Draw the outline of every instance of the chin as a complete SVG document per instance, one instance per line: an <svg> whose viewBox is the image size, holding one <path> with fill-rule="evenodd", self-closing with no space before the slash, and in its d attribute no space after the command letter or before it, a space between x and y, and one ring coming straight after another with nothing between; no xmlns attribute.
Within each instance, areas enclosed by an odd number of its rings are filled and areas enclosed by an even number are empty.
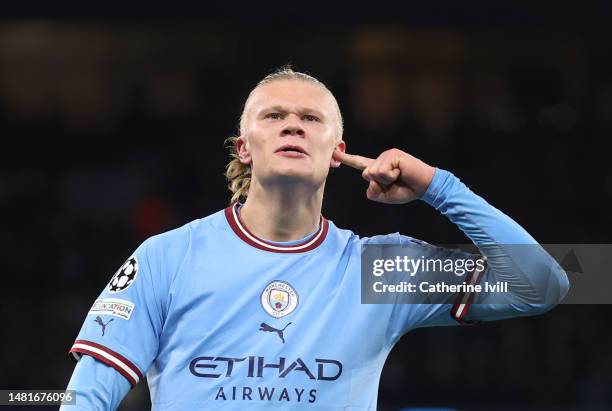
<svg viewBox="0 0 612 411"><path fill-rule="evenodd" d="M312 175L314 171L314 168L311 162L302 160L286 159L280 159L280 161L272 161L268 164L269 168L271 174L280 175L288 175L301 176Z"/></svg>
<svg viewBox="0 0 612 411"><path fill-rule="evenodd" d="M271 173L271 178L285 181L289 181L295 183L307 183L315 185L318 182L317 173L310 167L282 166L281 166L274 169Z"/></svg>
<svg viewBox="0 0 612 411"><path fill-rule="evenodd" d="M302 179L312 179L314 174L312 170L302 168L292 167L282 167L277 170L273 173L279 177Z"/></svg>

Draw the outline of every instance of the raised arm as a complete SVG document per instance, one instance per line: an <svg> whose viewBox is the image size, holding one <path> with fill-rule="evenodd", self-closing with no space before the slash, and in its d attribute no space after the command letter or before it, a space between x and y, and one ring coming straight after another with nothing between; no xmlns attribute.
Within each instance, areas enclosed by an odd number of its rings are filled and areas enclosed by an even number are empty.
<svg viewBox="0 0 612 411"><path fill-rule="evenodd" d="M401 150L395 149L383 152L376 160L335 151L334 157L346 165L362 170L362 177L370 183L366 195L370 200L393 204L406 203L420 198L440 212L461 229L487 259L486 279L490 282L503 281L508 283L510 291L501 297L483 293L478 295L465 319L474 320L492 320L512 317L538 314L548 310L561 301L570 287L566 274L556 262L519 224L474 193L450 172L432 167Z"/></svg>

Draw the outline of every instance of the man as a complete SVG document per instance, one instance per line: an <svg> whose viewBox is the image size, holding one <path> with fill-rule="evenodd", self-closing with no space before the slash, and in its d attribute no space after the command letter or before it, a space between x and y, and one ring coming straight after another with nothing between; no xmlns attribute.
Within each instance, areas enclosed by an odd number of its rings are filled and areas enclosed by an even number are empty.
<svg viewBox="0 0 612 411"><path fill-rule="evenodd" d="M418 327L497 319L543 313L560 301L569 289L566 274L519 225L476 195L448 171L437 169L396 148L373 159L347 154L342 136L342 118L334 96L322 83L310 76L284 68L261 81L248 96L240 122L240 135L233 139L233 156L226 173L233 196L230 207L144 242L113 277L91 309L70 352L78 362L68 388L77 390L77 409L115 409L125 395L146 373L154 410L247 409L371 410L376 408L378 380L388 353L403 334ZM457 304L361 304L361 248L378 244L402 245L408 252L440 254L440 249L398 234L363 239L320 216L328 169L344 164L362 170L362 177L369 182L367 199L400 205L419 198L434 207L464 231L486 257L487 268L474 269L467 282L504 280L515 290L529 288L529 295L545 296L538 301L510 291L499 305L486 293L475 297L462 293ZM519 258L501 244L528 244L539 251L526 258ZM456 260L458 253L449 249L441 254Z"/></svg>

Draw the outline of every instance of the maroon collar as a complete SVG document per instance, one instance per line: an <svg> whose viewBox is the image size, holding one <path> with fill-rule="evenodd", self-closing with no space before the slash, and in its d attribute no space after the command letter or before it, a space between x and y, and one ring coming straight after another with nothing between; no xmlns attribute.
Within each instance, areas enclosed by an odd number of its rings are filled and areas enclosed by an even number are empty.
<svg viewBox="0 0 612 411"><path fill-rule="evenodd" d="M249 231L241 220L237 209L238 203L234 203L225 209L225 215L231 228L241 239L250 245L259 249L272 252L283 253L303 253L315 249L324 241L327 234L329 225L328 220L321 216L318 230L306 240L298 244L286 245L276 244L258 237Z"/></svg>

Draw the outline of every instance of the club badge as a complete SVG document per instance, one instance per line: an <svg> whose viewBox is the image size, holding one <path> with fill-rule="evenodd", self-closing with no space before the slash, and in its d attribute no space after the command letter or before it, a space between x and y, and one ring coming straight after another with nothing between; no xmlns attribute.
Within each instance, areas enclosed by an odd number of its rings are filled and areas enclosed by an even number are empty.
<svg viewBox="0 0 612 411"><path fill-rule="evenodd" d="M297 308L299 300L297 293L291 285L283 281L273 281L265 287L261 295L261 304L266 313L273 317L278 318L286 316L293 312Z"/></svg>

